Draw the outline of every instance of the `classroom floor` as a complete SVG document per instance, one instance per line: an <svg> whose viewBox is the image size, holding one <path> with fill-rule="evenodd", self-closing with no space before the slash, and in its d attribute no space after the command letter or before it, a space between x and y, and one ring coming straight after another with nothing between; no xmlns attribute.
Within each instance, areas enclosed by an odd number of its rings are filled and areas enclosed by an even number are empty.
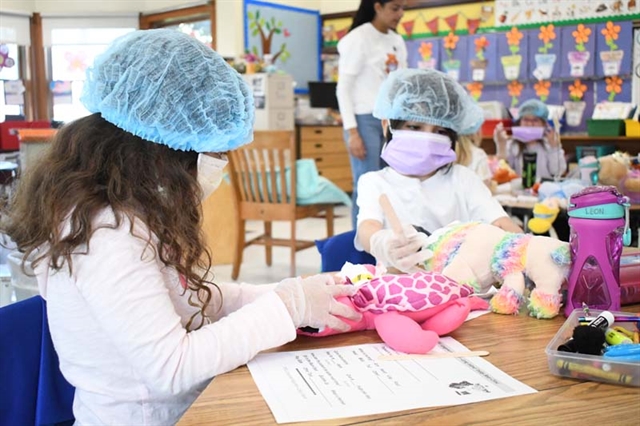
<svg viewBox="0 0 640 426"><path fill-rule="evenodd" d="M245 249L239 276L236 281L257 284L277 282L290 276L289 267L290 252L289 248L273 247L273 262L270 267L265 264L265 247L256 245L252 245ZM296 258L297 275L308 275L320 272L321 262L320 255L315 246L298 252ZM299 239L313 240L326 238L326 220L311 218L297 221L296 233ZM334 234L339 234L351 230L350 207L338 206L335 210ZM231 282L232 265L214 265L215 278L216 282ZM288 238L290 234L290 227L289 222L273 222L273 234L278 238ZM255 222L247 222L247 240L263 231L262 222Z"/></svg>

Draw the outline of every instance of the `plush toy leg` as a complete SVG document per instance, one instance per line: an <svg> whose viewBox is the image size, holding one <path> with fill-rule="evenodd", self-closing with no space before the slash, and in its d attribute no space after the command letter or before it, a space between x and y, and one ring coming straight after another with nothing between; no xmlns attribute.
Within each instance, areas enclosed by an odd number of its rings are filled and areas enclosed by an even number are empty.
<svg viewBox="0 0 640 426"><path fill-rule="evenodd" d="M412 319L395 312L389 312L378 315L374 318L375 327L380 337L388 346L397 351L413 354L420 354L427 353L433 349L439 340L438 334L433 331L422 329L419 324Z"/></svg>
<svg viewBox="0 0 640 426"><path fill-rule="evenodd" d="M452 260L443 270L442 274L459 284L467 284L474 288L474 291L477 293L481 291L475 275L473 271L463 258L459 256L455 256Z"/></svg>
<svg viewBox="0 0 640 426"><path fill-rule="evenodd" d="M552 318L558 315L562 298L561 294L550 294L542 292L538 289L534 289L531 293L528 305L530 315L539 319L544 318Z"/></svg>
<svg viewBox="0 0 640 426"><path fill-rule="evenodd" d="M505 277L502 286L496 295L494 295L490 302L492 311L501 314L517 314L519 311L520 305L523 300L523 294L525 285L524 276L522 273L514 273Z"/></svg>
<svg viewBox="0 0 640 426"><path fill-rule="evenodd" d="M471 304L468 298L451 301L449 305L436 315L426 320L421 325L422 330L431 330L435 332L440 336L448 334L462 325L466 319L471 309Z"/></svg>

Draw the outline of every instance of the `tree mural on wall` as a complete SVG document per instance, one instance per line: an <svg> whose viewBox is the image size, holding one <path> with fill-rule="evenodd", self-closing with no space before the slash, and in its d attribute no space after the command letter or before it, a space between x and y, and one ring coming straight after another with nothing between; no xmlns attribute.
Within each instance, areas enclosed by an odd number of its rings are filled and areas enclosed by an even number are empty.
<svg viewBox="0 0 640 426"><path fill-rule="evenodd" d="M275 17L268 18L262 17L259 9L255 13L251 12L246 13L249 20L249 26L252 36L260 35L262 55L258 52L257 46L253 46L253 53L257 56L264 56L268 54L272 54L272 63L276 63L278 59L285 63L290 56L290 53L287 49L286 42L282 44L277 52L272 53L273 38L275 34L283 34L285 38L289 37L291 34L283 25L281 21L276 21Z"/></svg>

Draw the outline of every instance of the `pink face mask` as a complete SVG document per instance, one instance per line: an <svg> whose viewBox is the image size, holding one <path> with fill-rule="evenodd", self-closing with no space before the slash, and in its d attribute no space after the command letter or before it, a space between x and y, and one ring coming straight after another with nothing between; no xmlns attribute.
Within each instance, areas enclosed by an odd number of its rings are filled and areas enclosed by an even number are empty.
<svg viewBox="0 0 640 426"><path fill-rule="evenodd" d="M513 138L525 143L531 142L542 139L544 132L544 127L517 126L512 127Z"/></svg>
<svg viewBox="0 0 640 426"><path fill-rule="evenodd" d="M405 175L422 176L429 174L443 166L455 161L456 157L455 151L451 147L452 143L449 137L439 134L416 131L400 130L395 130L391 141L385 145L380 157L391 167L398 172Z"/></svg>

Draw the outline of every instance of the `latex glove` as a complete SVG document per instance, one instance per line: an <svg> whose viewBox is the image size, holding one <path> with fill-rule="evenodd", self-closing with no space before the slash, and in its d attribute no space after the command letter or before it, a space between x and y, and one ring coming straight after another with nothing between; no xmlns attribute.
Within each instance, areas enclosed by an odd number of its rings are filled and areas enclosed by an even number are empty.
<svg viewBox="0 0 640 426"><path fill-rule="evenodd" d="M358 289L353 285L336 285L333 277L328 275L316 275L306 278L295 278L285 279L276 286L275 291L282 300L287 308L296 327L308 326L320 329L327 327L339 331L349 331L350 326L335 316L340 316L351 320L358 321L363 317L360 313L337 301L336 297L353 295Z"/></svg>
<svg viewBox="0 0 640 426"><path fill-rule="evenodd" d="M404 235L399 235L390 229L383 229L374 233L371 237L370 242L371 254L379 261L387 266L391 266L404 272L414 272L419 269L417 265L422 263L432 257L433 253L429 250L425 249L427 245L427 235L417 231L412 225L403 225L403 231Z"/></svg>

